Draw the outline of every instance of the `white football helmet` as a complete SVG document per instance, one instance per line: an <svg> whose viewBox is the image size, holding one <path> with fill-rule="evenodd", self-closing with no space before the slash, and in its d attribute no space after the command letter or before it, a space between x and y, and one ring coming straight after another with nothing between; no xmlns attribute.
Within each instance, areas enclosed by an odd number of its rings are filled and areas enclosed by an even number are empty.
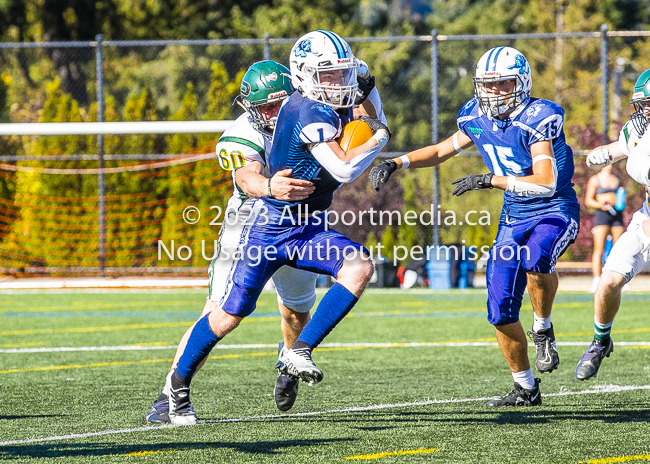
<svg viewBox="0 0 650 464"><path fill-rule="evenodd" d="M501 46L493 48L485 53L478 62L474 79L475 95L484 113L493 118L512 111L520 105L524 104L530 96L530 92L532 85L532 78L529 64L523 54L514 48ZM515 87L512 93L498 96L487 92L484 84L500 81L515 79Z"/></svg>
<svg viewBox="0 0 650 464"><path fill-rule="evenodd" d="M355 98L358 87L357 74L358 61L354 56L347 42L335 33L329 31L319 30L306 34L299 39L293 47L290 54L290 68L293 86L305 97L325 104L334 108L344 108L354 106Z"/></svg>

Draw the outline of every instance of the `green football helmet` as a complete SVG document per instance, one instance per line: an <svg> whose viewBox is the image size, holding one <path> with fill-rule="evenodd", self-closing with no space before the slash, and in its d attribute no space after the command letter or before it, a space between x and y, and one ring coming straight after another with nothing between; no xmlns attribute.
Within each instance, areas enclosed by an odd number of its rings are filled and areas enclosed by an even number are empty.
<svg viewBox="0 0 650 464"><path fill-rule="evenodd" d="M645 115L645 104L650 103L650 69L642 73L638 78L636 82L630 103L634 105L635 111L631 116L631 119L636 130L641 137L650 123L650 115Z"/></svg>
<svg viewBox="0 0 650 464"><path fill-rule="evenodd" d="M291 82L291 75L288 68L274 61L269 60L255 63L249 67L241 82L240 93L236 100L249 114L252 126L270 140L274 130L277 117L266 118L261 110L263 105L279 102L289 97L294 91Z"/></svg>

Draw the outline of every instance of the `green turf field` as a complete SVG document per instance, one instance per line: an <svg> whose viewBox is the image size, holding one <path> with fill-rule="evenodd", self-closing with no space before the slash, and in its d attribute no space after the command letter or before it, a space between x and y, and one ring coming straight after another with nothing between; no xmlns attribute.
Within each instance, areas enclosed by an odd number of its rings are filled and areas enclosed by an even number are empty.
<svg viewBox="0 0 650 464"><path fill-rule="evenodd" d="M507 393L513 387L511 378L484 313L486 290L446 292L413 291L407 292L369 291L314 355L315 362L326 374L323 382L313 387L302 386L294 409L283 415L275 407L272 394L275 378L276 345L281 336L274 294L264 293L255 314L219 344L192 384L192 399L201 424L193 427L146 427L143 418L160 391L178 340L203 307L204 290L132 291L50 291L6 293L0 296L0 460L19 462L271 463L374 462L597 463L650 461L650 402L650 294L626 293L614 329L615 353L605 361L597 380L579 383L573 376L576 363L592 338L593 316L592 295L585 293L559 293L553 315L562 363L558 371L542 376L543 407L495 410L484 407L486 398ZM532 325L532 312L527 302L521 315L525 326Z"/></svg>

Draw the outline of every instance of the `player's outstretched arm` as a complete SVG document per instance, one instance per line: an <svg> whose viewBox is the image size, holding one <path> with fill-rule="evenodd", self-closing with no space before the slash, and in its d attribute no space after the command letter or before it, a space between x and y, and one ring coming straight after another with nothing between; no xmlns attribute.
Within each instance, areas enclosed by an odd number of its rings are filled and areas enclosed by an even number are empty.
<svg viewBox="0 0 650 464"><path fill-rule="evenodd" d="M601 169L606 166L621 160L627 158L627 154L626 156L619 147L618 140L607 145L597 147L586 155L586 163L588 167L596 169Z"/></svg>
<svg viewBox="0 0 650 464"><path fill-rule="evenodd" d="M458 130L454 135L443 141L437 144L422 148L403 155L401 157L383 161L382 163L372 168L369 175L373 188L378 192L381 185L387 182L393 172L399 169L405 169L409 167L418 168L436 166L459 153L466 148L471 146L473 142L467 135Z"/></svg>
<svg viewBox="0 0 650 464"><path fill-rule="evenodd" d="M284 201L303 200L307 198L313 192L315 188L311 182L300 179L294 179L290 177L292 170L288 169L278 172L271 178L267 178L261 174L263 167L261 162L254 161L235 171L235 179L246 195L253 198L268 197Z"/></svg>

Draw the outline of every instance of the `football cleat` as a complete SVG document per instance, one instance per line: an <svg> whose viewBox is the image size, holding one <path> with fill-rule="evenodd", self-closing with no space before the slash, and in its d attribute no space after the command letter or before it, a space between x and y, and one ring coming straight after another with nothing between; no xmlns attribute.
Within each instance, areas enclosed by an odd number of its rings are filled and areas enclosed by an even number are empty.
<svg viewBox="0 0 650 464"><path fill-rule="evenodd" d="M298 387L300 382L300 378L289 374L278 372L278 376L275 384L274 393L275 404L280 411L287 411L292 408L296 400L298 392Z"/></svg>
<svg viewBox="0 0 650 464"><path fill-rule="evenodd" d="M559 355L556 348L555 336L554 335L553 327L552 324L550 328L541 330L537 332L533 330L528 332L529 337L533 340L536 350L536 357L535 368L541 373L547 373L557 369L560 363Z"/></svg>
<svg viewBox="0 0 650 464"><path fill-rule="evenodd" d="M194 411L191 403L189 386L183 384L177 380L175 374L176 368L167 375L165 388L168 392L169 413L169 420L174 425L193 425L197 424L197 417Z"/></svg>
<svg viewBox="0 0 650 464"><path fill-rule="evenodd" d="M155 424L166 423L170 423L169 414L169 402L168 395L164 392L162 392L154 403L150 411L146 414L145 418L147 423Z"/></svg>
<svg viewBox="0 0 650 464"><path fill-rule="evenodd" d="M613 351L613 342L610 337L609 340L605 345L601 340L595 339L593 341L586 352L582 356L576 368L575 375L578 380L586 380L596 376L603 359L610 356Z"/></svg>
<svg viewBox="0 0 650 464"><path fill-rule="evenodd" d="M542 402L541 393L539 387L541 380L537 378L535 378L535 387L529 390L525 389L515 382L514 384L514 388L511 392L504 396L495 398L489 401L486 405L490 407L530 406L541 406Z"/></svg>
<svg viewBox="0 0 650 464"><path fill-rule="evenodd" d="M281 411L288 411L294 404L297 397L298 389L300 378L295 376L283 373L278 368L278 375L274 389L274 397L277 408ZM286 349L283 342L279 343L278 357L279 361L281 357L286 354Z"/></svg>
<svg viewBox="0 0 650 464"><path fill-rule="evenodd" d="M307 348L285 350L280 356L276 368L282 373L298 377L310 387L323 380L323 373L313 362L311 358L311 350Z"/></svg>

